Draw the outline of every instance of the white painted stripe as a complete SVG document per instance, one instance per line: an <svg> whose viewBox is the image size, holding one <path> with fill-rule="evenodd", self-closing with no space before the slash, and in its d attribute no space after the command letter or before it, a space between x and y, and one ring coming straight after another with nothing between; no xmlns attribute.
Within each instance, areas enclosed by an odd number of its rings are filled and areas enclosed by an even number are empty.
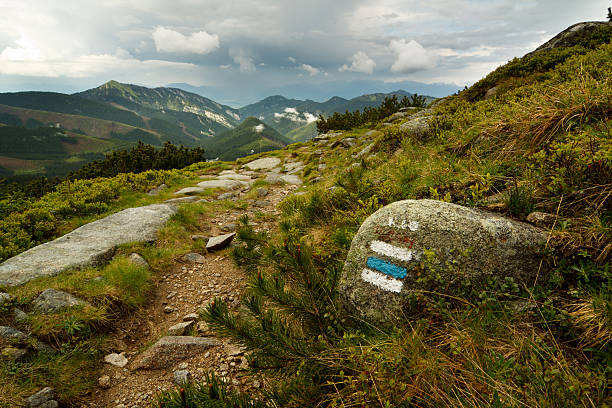
<svg viewBox="0 0 612 408"><path fill-rule="evenodd" d="M367 268L362 269L362 279L367 282L372 284L384 290L397 293L400 293L403 287L403 282L399 280L389 277L385 274L374 271Z"/></svg>
<svg viewBox="0 0 612 408"><path fill-rule="evenodd" d="M413 251L406 248L398 247L387 243L382 241L374 240L370 244L370 248L375 252L379 254L397 259L408 262L412 260L413 256Z"/></svg>

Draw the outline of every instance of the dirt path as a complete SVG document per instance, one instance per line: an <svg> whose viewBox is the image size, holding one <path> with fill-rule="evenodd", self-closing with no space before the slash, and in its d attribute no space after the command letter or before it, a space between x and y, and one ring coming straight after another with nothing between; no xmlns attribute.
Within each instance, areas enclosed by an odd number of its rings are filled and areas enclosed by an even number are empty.
<svg viewBox="0 0 612 408"><path fill-rule="evenodd" d="M143 408L150 405L159 391L176 388L173 373L177 370L188 370L194 382L199 382L210 369L233 385L245 391L262 386L258 381L247 382L240 373L247 365L242 351L238 346L219 339L221 344L163 369L155 370L133 370L132 363L135 357L147 347L165 335L170 327L181 322L186 315L197 313L198 309L205 307L217 296L227 301L233 309L239 307L239 298L245 284L245 275L234 266L229 254L229 249L206 254L203 264L191 263L179 260L170 268L155 276L156 285L151 303L136 315L129 317L112 335L113 353L124 353L130 362L123 368L104 363L99 377L109 376L110 384L97 387L85 407ZM252 203L244 210L238 209L228 210L209 215L207 221L211 228L211 234L223 234L220 227L229 223L237 223L240 216L247 214L257 230L272 231L277 228L277 217L255 217L258 211L272 216L278 214L277 204L298 187L290 185L268 186L269 194L264 198L265 202ZM185 335L212 336L203 321Z"/></svg>

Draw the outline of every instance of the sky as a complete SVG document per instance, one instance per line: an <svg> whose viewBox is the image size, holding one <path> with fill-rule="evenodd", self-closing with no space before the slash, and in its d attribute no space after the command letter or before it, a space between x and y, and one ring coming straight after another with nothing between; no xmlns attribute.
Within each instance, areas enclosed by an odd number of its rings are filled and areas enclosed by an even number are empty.
<svg viewBox="0 0 612 408"><path fill-rule="evenodd" d="M605 20L609 0L311 0L307 1L277 0L0 0L0 92L40 90L72 93L101 85L111 79L150 87L175 85L236 107L276 94L302 99L323 100L335 95L348 98L377 91L386 92L398 89L441 97L473 83L501 64L532 50L572 24L583 21Z"/></svg>

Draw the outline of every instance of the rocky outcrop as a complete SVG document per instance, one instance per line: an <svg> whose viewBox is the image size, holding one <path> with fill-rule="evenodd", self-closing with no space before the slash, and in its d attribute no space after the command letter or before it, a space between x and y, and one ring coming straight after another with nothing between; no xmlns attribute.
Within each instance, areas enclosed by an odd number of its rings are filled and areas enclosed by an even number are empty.
<svg viewBox="0 0 612 408"><path fill-rule="evenodd" d="M130 242L155 240L157 230L163 226L176 211L175 207L165 204L155 204L149 206L127 209L104 218L85 225L53 241L35 247L0 264L0 285L12 286L22 284L37 277L54 275L69 269L77 269L89 266L102 264L111 258L117 246Z"/></svg>
<svg viewBox="0 0 612 408"><path fill-rule="evenodd" d="M526 58L541 52L561 47L570 47L576 44L578 40L589 34L595 30L602 27L612 27L612 22L582 22L573 25L555 36L550 40L543 44L535 50L525 55Z"/></svg>
<svg viewBox="0 0 612 408"><path fill-rule="evenodd" d="M541 252L546 242L546 233L528 224L517 222L492 213L434 200L407 200L393 203L377 211L364 222L353 240L343 271L340 287L341 297L349 309L362 317L376 322L389 321L400 315L411 294L421 289L452 293L466 283L478 285L487 277L496 276L503 280L507 277L513 278L515 282L533 283L540 266Z"/></svg>

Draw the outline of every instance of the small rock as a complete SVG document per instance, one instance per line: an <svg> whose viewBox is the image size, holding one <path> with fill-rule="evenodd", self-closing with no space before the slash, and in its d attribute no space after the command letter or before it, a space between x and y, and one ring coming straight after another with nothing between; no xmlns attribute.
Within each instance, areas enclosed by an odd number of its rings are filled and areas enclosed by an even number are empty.
<svg viewBox="0 0 612 408"><path fill-rule="evenodd" d="M223 193L217 196L217 200L228 200L233 198L237 195L233 192L225 192L227 193Z"/></svg>
<svg viewBox="0 0 612 408"><path fill-rule="evenodd" d="M265 181L270 184L277 184L281 182L280 175L278 174L272 173L268 173L266 178Z"/></svg>
<svg viewBox="0 0 612 408"><path fill-rule="evenodd" d="M98 386L103 389L107 389L111 387L111 380L110 376L106 375L105 375L98 378Z"/></svg>
<svg viewBox="0 0 612 408"><path fill-rule="evenodd" d="M104 359L105 362L110 364L114 366L122 368L126 366L128 362L128 359L122 354L112 353L105 356Z"/></svg>
<svg viewBox="0 0 612 408"><path fill-rule="evenodd" d="M374 143L371 143L359 152L351 156L354 158L359 158L363 156L368 154L374 146Z"/></svg>
<svg viewBox="0 0 612 408"><path fill-rule="evenodd" d="M26 320L28 316L25 312L18 308L14 308L13 311L13 318L15 322L22 322Z"/></svg>
<svg viewBox="0 0 612 408"><path fill-rule="evenodd" d="M131 253L128 257L129 260L133 263L140 266L147 268L149 268L149 265L147 261L140 254L136 253Z"/></svg>
<svg viewBox="0 0 612 408"><path fill-rule="evenodd" d="M182 197L171 199L165 200L164 203L173 204L179 204L196 202L200 200L201 199L197 196L190 196L186 197Z"/></svg>
<svg viewBox="0 0 612 408"><path fill-rule="evenodd" d="M418 140L424 140L430 132L430 117L424 116L412 119L404 123L399 126L399 130L403 132L407 132L411 134Z"/></svg>
<svg viewBox="0 0 612 408"><path fill-rule="evenodd" d="M188 188L184 188L174 193L176 195L188 195L200 193L204 191L204 188L200 187L186 187Z"/></svg>
<svg viewBox="0 0 612 408"><path fill-rule="evenodd" d="M259 388L261 387L261 383L259 381L255 380L252 384L254 388Z"/></svg>
<svg viewBox="0 0 612 408"><path fill-rule="evenodd" d="M45 313L50 313L55 312L61 309L77 306L82 306L89 305L88 303L68 293L54 289L48 288L41 293L32 303L33 308L38 311Z"/></svg>
<svg viewBox="0 0 612 408"><path fill-rule="evenodd" d="M280 177L280 180L286 183L294 185L298 185L302 184L302 181L298 176L294 175L284 175Z"/></svg>
<svg viewBox="0 0 612 408"><path fill-rule="evenodd" d="M232 232L236 230L236 226L235 223L230 223L223 225L220 229L225 232Z"/></svg>
<svg viewBox="0 0 612 408"><path fill-rule="evenodd" d="M257 207L266 207L270 205L270 202L266 200L258 200L253 204Z"/></svg>
<svg viewBox="0 0 612 408"><path fill-rule="evenodd" d="M268 195L269 194L269 190L267 188L261 187L256 189L258 197L262 198Z"/></svg>
<svg viewBox="0 0 612 408"><path fill-rule="evenodd" d="M147 194L151 196L157 195L164 189L168 187L166 184L162 184L150 190Z"/></svg>
<svg viewBox="0 0 612 408"><path fill-rule="evenodd" d="M181 322L176 324L172 326L168 329L168 334L172 336L181 336L187 331L195 325L195 321L191 320L189 321Z"/></svg>
<svg viewBox="0 0 612 408"><path fill-rule="evenodd" d="M44 404L54 399L54 390L50 387L46 387L41 390L27 398L26 401L26 406L29 408L36 408L40 407Z"/></svg>
<svg viewBox="0 0 612 408"><path fill-rule="evenodd" d="M197 313L191 313L187 315L186 314L183 318L183 321L187 322L188 321L198 321L199 317Z"/></svg>
<svg viewBox="0 0 612 408"><path fill-rule="evenodd" d="M553 214L541 212L536 211L529 214L527 218L527 221L537 226L542 227L550 227L554 224L557 217Z"/></svg>
<svg viewBox="0 0 612 408"><path fill-rule="evenodd" d="M6 347L1 352L2 356L12 361L20 361L27 355L28 351L25 349L18 348L14 347Z"/></svg>
<svg viewBox="0 0 612 408"><path fill-rule="evenodd" d="M166 299L171 299L177 295L177 292L173 291L174 292L170 292L166 297Z"/></svg>
<svg viewBox="0 0 612 408"><path fill-rule="evenodd" d="M166 306L163 311L168 314L173 312L174 310L174 308L170 306Z"/></svg>
<svg viewBox="0 0 612 408"><path fill-rule="evenodd" d="M11 327L7 326L0 326L0 338L11 339L15 339L19 341L24 341L28 339L27 335L21 331Z"/></svg>
<svg viewBox="0 0 612 408"><path fill-rule="evenodd" d="M152 346L141 354L135 361L133 367L135 369L160 369L170 366L178 361L186 359L204 352L209 348L219 345L219 341L213 338L206 337L176 336L167 336L162 338Z"/></svg>
<svg viewBox="0 0 612 408"><path fill-rule="evenodd" d="M191 236L191 239L194 241L204 240L208 240L209 238L208 236L199 234L195 234Z"/></svg>
<svg viewBox="0 0 612 408"><path fill-rule="evenodd" d="M210 334L210 329L207 323L203 321L201 321L197 323L197 330L199 334L203 335Z"/></svg>
<svg viewBox="0 0 612 408"><path fill-rule="evenodd" d="M183 256L183 260L187 261L188 262L203 264L204 263L206 258L200 254L196 253L188 253Z"/></svg>
<svg viewBox="0 0 612 408"><path fill-rule="evenodd" d="M54 400L49 400L51 401L47 401L38 406L37 408L56 408L60 405L59 404L58 402Z"/></svg>
<svg viewBox="0 0 612 408"><path fill-rule="evenodd" d="M225 350L228 356L233 356L231 357L243 355L244 353L243 349L240 346L232 344L228 344L225 346Z"/></svg>
<svg viewBox="0 0 612 408"><path fill-rule="evenodd" d="M210 238L207 243L206 248L208 251L221 249L227 246L232 241L236 234L235 231L231 233L227 234Z"/></svg>
<svg viewBox="0 0 612 408"><path fill-rule="evenodd" d="M192 378L191 373L187 370L178 370L173 373L174 381L177 385L184 385L190 383Z"/></svg>

